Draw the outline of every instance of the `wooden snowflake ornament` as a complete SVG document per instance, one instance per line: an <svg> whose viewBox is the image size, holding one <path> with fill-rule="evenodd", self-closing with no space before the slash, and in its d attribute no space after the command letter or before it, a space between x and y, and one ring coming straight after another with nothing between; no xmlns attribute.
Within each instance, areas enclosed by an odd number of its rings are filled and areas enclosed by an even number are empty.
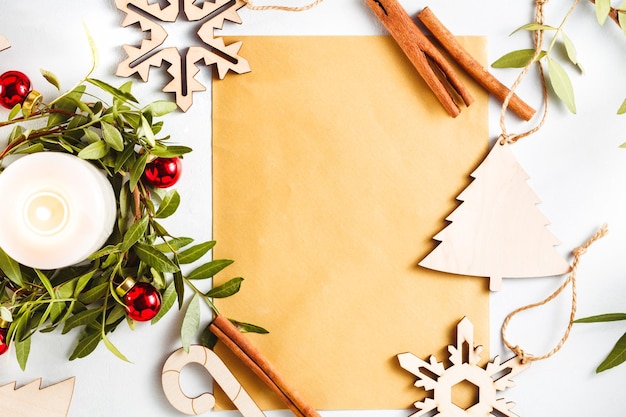
<svg viewBox="0 0 626 417"><path fill-rule="evenodd" d="M17 388L15 382L0 387L0 404L2 404L2 416L11 417L66 417L69 410L74 388L75 378L71 378L59 383L49 386L45 388L41 388L41 379L36 380L24 386Z"/></svg>
<svg viewBox="0 0 626 417"><path fill-rule="evenodd" d="M449 345L448 350L450 354L449 359L452 365L447 368L432 355L427 363L410 353L404 353L397 355L401 367L413 374L418 378L414 385L423 388L427 391L432 391L432 397L419 401L414 404L418 411L410 417L436 416L443 417L513 417L517 416L511 411L515 404L504 399L496 399L497 391L503 391L515 385L511 378L528 368L531 363L522 364L518 357L514 357L502 363L497 355L484 369L477 365L481 358L482 346L474 346L474 331L473 326L469 319L465 318L457 326L457 341L456 346ZM472 405L466 408L459 406L460 402L454 395L454 388L461 384L470 384L478 390L477 401Z"/></svg>
<svg viewBox="0 0 626 417"><path fill-rule="evenodd" d="M480 166L471 175L475 180L456 198L463 202L445 219L452 222L432 238L442 242L418 264L423 267L455 274L490 277L490 290L496 291L501 288L502 277L515 278L549 276L567 273L571 267L554 247L560 243L546 228L550 221L535 207L541 201L526 183L528 176L516 160L508 145L497 142Z"/></svg>
<svg viewBox="0 0 626 417"><path fill-rule="evenodd" d="M192 93L206 90L206 87L194 78L199 71L197 64L202 60L206 66L216 65L219 78L223 79L229 70L239 74L251 71L248 62L238 55L242 42L225 45L224 40L214 34L215 30L223 27L225 21L242 23L237 11L245 5L244 0L206 0L202 3L192 0L171 1L162 9L159 2L150 2L150 0L115 0L116 7L127 15L123 22L123 27L138 24L142 31L149 33L149 37L143 39L139 47L128 45L122 46L128 57L118 65L116 75L126 77L137 74L146 82L151 67L161 67L165 61L168 65L168 72L174 79L163 88L163 92L175 92L177 105L185 112L192 104ZM160 22L175 22L183 13L187 21L199 25L197 32L199 39L203 41L204 46L191 46L182 51L173 47L161 48L168 35Z"/></svg>

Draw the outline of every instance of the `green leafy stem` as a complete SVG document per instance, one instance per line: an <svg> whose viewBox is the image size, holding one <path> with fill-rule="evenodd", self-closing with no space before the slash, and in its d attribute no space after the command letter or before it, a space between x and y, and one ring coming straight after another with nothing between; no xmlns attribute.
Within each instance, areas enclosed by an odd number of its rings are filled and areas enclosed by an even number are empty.
<svg viewBox="0 0 626 417"><path fill-rule="evenodd" d="M524 25L512 32L512 34L522 31L542 31L552 33L552 37L547 47L537 54L535 49L523 49L510 52L497 59L491 66L495 68L522 68L534 62L544 60L547 64L548 81L557 97L562 101L571 113L576 113L576 103L573 85L569 75L564 66L560 61L560 56L565 56L569 64L577 68L578 72L583 72L582 64L578 61L577 51L571 38L566 33L564 28L572 13L581 0L575 0L570 7L558 26L547 25L542 22L535 21ZM626 1L618 8L612 8L610 0L590 0L595 6L595 11L598 22L602 25L610 18L618 24L626 36ZM626 99L617 110L618 114L626 113Z"/></svg>

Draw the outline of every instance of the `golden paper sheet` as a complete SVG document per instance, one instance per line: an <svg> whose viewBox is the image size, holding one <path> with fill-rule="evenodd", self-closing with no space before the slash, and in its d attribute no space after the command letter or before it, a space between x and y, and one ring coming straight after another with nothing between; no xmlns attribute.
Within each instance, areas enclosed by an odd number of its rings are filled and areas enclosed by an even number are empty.
<svg viewBox="0 0 626 417"><path fill-rule="evenodd" d="M245 277L241 292L217 305L225 315L269 328L270 335L249 335L250 339L316 409L406 409L423 396L423 391L412 386L416 378L400 368L394 355L408 351L425 358L434 353L440 361L448 360L446 346L455 342L455 327L465 315L475 324L475 339L489 348L489 318L487 280L445 274L421 268L416 264L437 244L431 238L446 225L444 219L459 204L454 199L470 181L469 175L487 152L487 97L472 81L466 81L477 101L455 120L448 116L390 37L245 37L241 53L252 64L252 73L228 77L213 84L214 225L215 257L232 259L236 262L216 278L217 284L235 276ZM264 410L286 408L222 346L217 351ZM484 41L478 37L462 40L475 56L484 57Z"/></svg>

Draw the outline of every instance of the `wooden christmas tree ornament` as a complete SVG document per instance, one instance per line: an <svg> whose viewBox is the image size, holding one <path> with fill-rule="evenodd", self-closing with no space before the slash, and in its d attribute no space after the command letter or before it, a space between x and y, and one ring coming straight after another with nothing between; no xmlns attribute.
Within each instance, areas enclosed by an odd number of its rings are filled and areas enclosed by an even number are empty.
<svg viewBox="0 0 626 417"><path fill-rule="evenodd" d="M8 41L5 36L0 35L0 51L7 49L11 46L10 45Z"/></svg>
<svg viewBox="0 0 626 417"><path fill-rule="evenodd" d="M196 363L202 365L210 374L214 380L221 388L241 413L246 417L261 417L266 416L254 402L249 395L218 356L211 350L199 345L190 346L188 353L182 348L173 353L167 360L162 370L162 385L166 396L171 404L180 412L190 415L199 415L211 410L215 405L215 397L210 393L205 393L195 398L189 398L183 392L180 385L180 372L187 364Z"/></svg>
<svg viewBox="0 0 626 417"><path fill-rule="evenodd" d="M0 387L0 402L2 409L1 416L14 417L38 417L42 416L51 417L66 417L69 410L74 388L75 378L72 377L62 382L49 386L45 388L41 388L41 378L16 389L16 381Z"/></svg>
<svg viewBox="0 0 626 417"><path fill-rule="evenodd" d="M528 176L516 160L508 144L502 144L498 141L481 164L471 175L475 180L456 198L463 202L445 219L452 222L432 238L442 242L418 264L423 267L455 274L490 277L490 290L496 291L501 288L502 277L515 278L549 276L567 273L571 267L555 248L560 242L546 228L550 221L535 207L541 201L526 183Z"/></svg>
<svg viewBox="0 0 626 417"><path fill-rule="evenodd" d="M419 417L436 415L442 417L485 417L489 416L512 417L517 416L511 411L515 404L504 399L496 397L498 391L503 391L515 385L512 378L529 367L531 362L522 363L518 357L514 357L502 363L497 356L483 368L477 365L481 359L482 346L474 346L474 329L470 319L464 318L457 326L457 341L455 346L449 344L448 349L451 366L445 368L443 362L438 362L433 355L426 361L422 360L410 353L404 353L397 355L401 367L414 375L418 378L414 385L432 392L432 398L427 398L414 404L418 411L410 417ZM476 389L477 394L472 404L466 407L462 405L463 401L455 396L455 389L462 384L471 385Z"/></svg>
<svg viewBox="0 0 626 417"><path fill-rule="evenodd" d="M124 27L137 24L143 32L148 32L151 36L142 40L140 46L122 45L128 57L118 65L116 75L126 77L137 74L146 82L151 67L161 67L165 61L169 64L167 71L174 79L163 88L164 92L175 93L178 106L185 112L192 104L192 93L206 90L206 87L194 78L199 71L197 64L202 60L206 66L216 65L219 78L223 79L229 70L239 74L251 71L248 62L238 55L242 42L226 45L221 37L215 37L214 31L223 27L225 21L242 23L237 11L246 5L244 0L223 0L205 1L199 4L193 0L186 0L170 2L161 9L160 3L147 0L116 0L116 7L127 15L122 23ZM160 48L164 43L168 35L160 22L175 22L183 12L186 20L198 24L197 36L204 42L204 46L190 46L183 52L174 47Z"/></svg>

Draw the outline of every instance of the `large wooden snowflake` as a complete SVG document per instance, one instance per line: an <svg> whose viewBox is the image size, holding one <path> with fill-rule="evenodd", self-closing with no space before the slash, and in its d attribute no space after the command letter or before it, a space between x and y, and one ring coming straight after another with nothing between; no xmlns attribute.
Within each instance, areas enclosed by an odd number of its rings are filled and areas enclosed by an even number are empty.
<svg viewBox="0 0 626 417"><path fill-rule="evenodd" d="M450 354L449 359L452 365L445 369L443 362L438 362L434 356L430 356L429 361L424 361L409 353L397 354L401 367L418 377L415 386L432 392L432 397L414 404L418 411L410 417L432 416L447 417L513 417L517 416L511 411L515 404L504 399L496 399L497 393L515 385L511 378L528 368L531 362L523 364L516 356L502 363L497 355L484 369L478 366L482 351L482 346L474 346L474 329L469 319L465 318L457 324L457 346L448 345L448 350ZM466 405L456 396L456 388L462 386L473 388L474 394L472 404Z"/></svg>
<svg viewBox="0 0 626 417"><path fill-rule="evenodd" d="M169 0L165 6L153 0L115 0L116 7L127 15L122 24L125 27L138 24L142 31L148 33L149 37L143 39L138 47L129 45L122 46L128 57L118 65L116 75L126 77L137 74L146 82L151 66L160 67L165 62L169 64L167 71L174 79L163 88L164 92L175 93L178 106L185 111L192 105L192 92L207 90L194 76L199 72L198 63L203 60L206 66L216 65L219 78L223 79L229 70L239 74L250 72L248 61L238 55L243 42L237 42L227 45L221 37L215 37L215 30L223 27L225 21L242 23L237 11L245 5L244 0L206 0L200 3L195 0ZM205 45L199 46L189 46L183 52L174 47L161 48L168 35L160 22L176 22L181 13L185 15L186 21L200 25L196 33Z"/></svg>

